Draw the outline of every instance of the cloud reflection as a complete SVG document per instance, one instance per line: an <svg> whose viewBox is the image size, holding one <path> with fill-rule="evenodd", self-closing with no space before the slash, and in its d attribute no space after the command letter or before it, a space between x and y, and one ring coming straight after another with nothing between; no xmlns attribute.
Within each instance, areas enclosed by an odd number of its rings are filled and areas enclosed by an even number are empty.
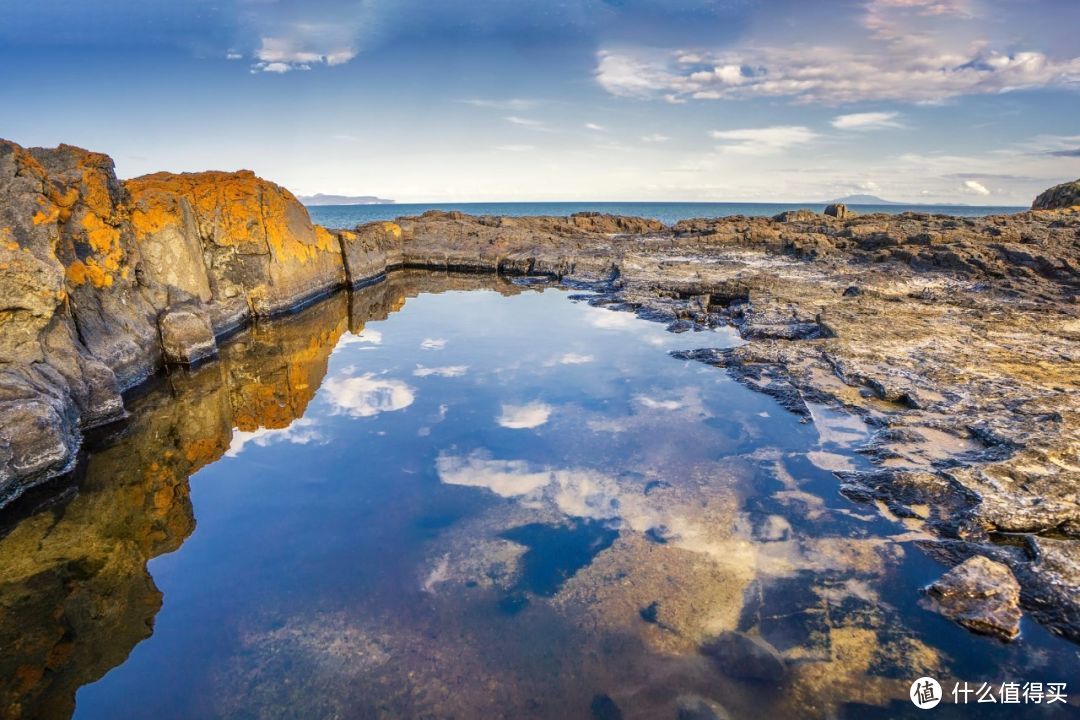
<svg viewBox="0 0 1080 720"><path fill-rule="evenodd" d="M336 413L347 414L353 417L370 417L385 412L401 410L412 404L415 399L414 389L400 380L384 379L371 372L357 377L339 377L328 380L324 386Z"/></svg>

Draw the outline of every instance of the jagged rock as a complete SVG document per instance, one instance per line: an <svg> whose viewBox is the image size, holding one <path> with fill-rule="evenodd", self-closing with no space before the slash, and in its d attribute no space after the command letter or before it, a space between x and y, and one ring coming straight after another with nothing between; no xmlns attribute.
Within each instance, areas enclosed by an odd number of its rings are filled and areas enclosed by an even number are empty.
<svg viewBox="0 0 1080 720"><path fill-rule="evenodd" d="M1020 598L1020 586L1009 567L977 554L955 567L932 584L927 591L931 608L975 632L991 635L1005 641L1011 640L1018 636L1020 629L1021 611L1019 606Z"/></svg>
<svg viewBox="0 0 1080 720"><path fill-rule="evenodd" d="M163 311L158 320L160 330L162 350L166 361L170 363L191 365L217 354L217 346L213 330L205 312L191 306L178 306Z"/></svg>
<svg viewBox="0 0 1080 720"><path fill-rule="evenodd" d="M770 644L761 637L748 635L737 631L727 631L704 641L699 648L700 652L710 658L717 666L720 671L731 677L757 681L778 682L786 677L787 667L783 656Z"/></svg>
<svg viewBox="0 0 1080 720"><path fill-rule="evenodd" d="M1080 179L1060 184L1049 189L1037 196L1032 205L1032 210L1065 209L1080 206Z"/></svg>

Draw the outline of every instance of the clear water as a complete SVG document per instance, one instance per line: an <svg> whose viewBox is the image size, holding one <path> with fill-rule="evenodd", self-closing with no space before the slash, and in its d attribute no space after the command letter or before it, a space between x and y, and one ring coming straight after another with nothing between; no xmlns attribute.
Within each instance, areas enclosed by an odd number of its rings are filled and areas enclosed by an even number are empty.
<svg viewBox="0 0 1080 720"><path fill-rule="evenodd" d="M1076 648L1026 621L1020 641L1009 645L974 635L918 606L919 590L943 571L915 545L927 537L917 520L897 521L840 497L831 468L866 466L854 450L867 434L860 421L816 407L815 422L804 422L710 366L673 360L668 351L739 342L729 331L670 334L660 325L572 300L561 288L532 289L490 278L407 273L237 335L214 364L174 374L132 401L132 419L95 439L71 490L59 500L26 499L0 530L0 702L4 717L153 718L611 718L675 718L680 698L721 704L733 718L919 716L907 697L912 679L930 674L943 682L1078 681ZM702 639L733 628L763 637L788 659L788 675L781 681L748 680L697 652ZM999 717L1065 717L1077 709L1058 707L1005 707Z"/></svg>
<svg viewBox="0 0 1080 720"><path fill-rule="evenodd" d="M456 210L475 215L529 216L534 215L565 216L578 212L589 211L657 219L669 225L683 219L718 217L735 215L756 216L771 216L787 210L806 209L822 212L826 204L717 203L691 202L682 203L646 202L547 202L521 203L503 202L498 203L389 204L373 205L311 206L308 210L314 222L330 228L349 228L368 222L417 215L429 210ZM899 205L852 205L853 209L861 213L889 213L916 212L975 217L1024 211L1025 207L997 206Z"/></svg>

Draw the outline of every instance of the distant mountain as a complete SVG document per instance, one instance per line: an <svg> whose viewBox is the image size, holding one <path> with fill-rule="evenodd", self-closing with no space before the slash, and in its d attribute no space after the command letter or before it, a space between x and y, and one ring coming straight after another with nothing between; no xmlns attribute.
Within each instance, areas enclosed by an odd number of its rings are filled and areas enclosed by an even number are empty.
<svg viewBox="0 0 1080 720"><path fill-rule="evenodd" d="M307 206L348 205L361 205L394 204L394 200L380 198L375 196L357 196L337 195L323 194L319 193L311 196L298 196L298 200L303 204Z"/></svg>
<svg viewBox="0 0 1080 720"><path fill-rule="evenodd" d="M867 194L852 194L830 201L830 203L840 203L854 205L893 205L906 204L896 202L888 201L876 196Z"/></svg>

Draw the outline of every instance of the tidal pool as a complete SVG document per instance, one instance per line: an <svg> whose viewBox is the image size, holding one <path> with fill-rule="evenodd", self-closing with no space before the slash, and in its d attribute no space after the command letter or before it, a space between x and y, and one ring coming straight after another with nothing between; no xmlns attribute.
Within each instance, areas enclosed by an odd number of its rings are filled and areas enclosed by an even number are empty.
<svg viewBox="0 0 1080 720"><path fill-rule="evenodd" d="M818 407L807 423L710 366L673 359L669 351L738 343L730 330L670 334L660 325L574 300L566 289L520 285L489 277L403 272L376 285L336 296L293 316L248 329L224 344L220 359L191 372L174 372L131 399L131 418L93 438L74 478L25 497L0 518L0 717L55 718L616 718L799 718L924 716L908 700L912 680L931 675L945 688L944 716L1061 717L1076 715L1076 704L954 707L948 694L955 683L1069 682L1072 697L1080 692L1077 648L1026 620L1020 640L1009 645L974 635L919 606L919 590L945 570L916 546L928 537L919 523L841 497L833 471L869 467L856 451L869 432L859 420ZM732 630L763 642L724 663L698 652L704 640ZM767 678L749 671L779 654L784 662Z"/></svg>

